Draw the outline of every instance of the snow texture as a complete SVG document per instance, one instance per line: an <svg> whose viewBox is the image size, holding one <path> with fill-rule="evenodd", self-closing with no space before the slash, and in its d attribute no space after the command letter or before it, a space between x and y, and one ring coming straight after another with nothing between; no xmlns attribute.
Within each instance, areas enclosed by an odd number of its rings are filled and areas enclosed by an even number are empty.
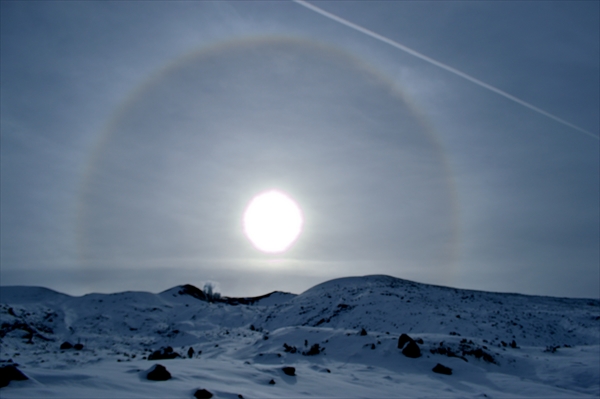
<svg viewBox="0 0 600 399"><path fill-rule="evenodd" d="M209 298L199 289L188 284L159 293L129 292L72 297L41 287L3 286L0 292L0 366L15 365L29 380L12 381L0 391L2 398L96 398L100 397L193 398L196 392L205 390L217 398L344 397L491 397L600 397L600 301L596 299L573 299L481 292L429 285L378 275L330 280L299 295L277 292L254 298ZM149 381L146 375L159 361L173 377L165 381ZM418 345L420 357L406 357L397 342L403 332L411 339L400 346ZM432 371L438 364L451 369L451 376ZM72 346L68 349L60 349L65 342ZM292 376L286 366L296 369Z"/></svg>

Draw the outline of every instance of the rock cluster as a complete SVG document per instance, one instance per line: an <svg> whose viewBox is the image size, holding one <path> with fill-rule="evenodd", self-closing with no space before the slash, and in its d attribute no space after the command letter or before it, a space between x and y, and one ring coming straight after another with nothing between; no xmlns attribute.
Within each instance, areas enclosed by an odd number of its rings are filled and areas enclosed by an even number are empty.
<svg viewBox="0 0 600 399"><path fill-rule="evenodd" d="M148 356L148 360L158 360L173 359L181 357L180 353L174 352L172 347L168 346L169 347L158 349L160 350L155 351Z"/></svg>

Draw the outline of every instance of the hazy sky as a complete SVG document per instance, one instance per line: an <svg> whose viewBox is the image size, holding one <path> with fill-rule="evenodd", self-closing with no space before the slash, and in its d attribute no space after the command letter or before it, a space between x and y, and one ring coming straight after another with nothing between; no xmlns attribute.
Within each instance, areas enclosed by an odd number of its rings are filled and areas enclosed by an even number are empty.
<svg viewBox="0 0 600 399"><path fill-rule="evenodd" d="M1 284L41 285L72 294L134 290L157 292L179 284L214 282L225 296L259 295L276 289L298 293L328 279L352 275L385 274L421 282L484 290L558 296L600 297L599 223L600 2L388 2L318 2L313 4L504 91L590 133L580 132L416 57L292 2L99 2L1 2ZM258 252L242 233L242 214L253 196L269 189L283 190L297 201L304 213L304 233L287 253L272 256Z"/></svg>

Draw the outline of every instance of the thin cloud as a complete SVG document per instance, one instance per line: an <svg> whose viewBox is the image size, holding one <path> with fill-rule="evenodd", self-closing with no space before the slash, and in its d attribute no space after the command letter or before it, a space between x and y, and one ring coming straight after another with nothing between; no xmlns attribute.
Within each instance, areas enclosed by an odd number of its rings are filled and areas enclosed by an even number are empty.
<svg viewBox="0 0 600 399"><path fill-rule="evenodd" d="M571 128L596 139L600 141L600 137L586 130L563 119L533 105L506 92L498 88L473 77L452 67L427 56L395 41L326 11L303 0L291 0L294 2L317 13L367 35L423 60L463 78L484 88L543 115Z"/></svg>

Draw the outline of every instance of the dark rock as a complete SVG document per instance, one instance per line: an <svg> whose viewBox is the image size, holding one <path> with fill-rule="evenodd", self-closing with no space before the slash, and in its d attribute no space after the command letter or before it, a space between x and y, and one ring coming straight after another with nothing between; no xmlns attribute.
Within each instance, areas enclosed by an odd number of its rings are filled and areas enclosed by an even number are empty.
<svg viewBox="0 0 600 399"><path fill-rule="evenodd" d="M398 349L402 349L406 343L414 341L411 337L406 334L403 333L399 338L398 343Z"/></svg>
<svg viewBox="0 0 600 399"><path fill-rule="evenodd" d="M418 338L414 341L417 343L423 345L421 344L425 344L424 343L423 339L419 338Z"/></svg>
<svg viewBox="0 0 600 399"><path fill-rule="evenodd" d="M275 382L272 378L269 382L270 385L275 385Z"/></svg>
<svg viewBox="0 0 600 399"><path fill-rule="evenodd" d="M67 350L73 348L73 345L67 341L66 341L62 343L60 347L61 350Z"/></svg>
<svg viewBox="0 0 600 399"><path fill-rule="evenodd" d="M452 374L452 369L443 365L438 363L432 370L433 372L441 374L450 375Z"/></svg>
<svg viewBox="0 0 600 399"><path fill-rule="evenodd" d="M82 350L84 346L83 344L79 343L76 344L72 347L76 350Z"/></svg>
<svg viewBox="0 0 600 399"><path fill-rule="evenodd" d="M209 399L213 397L213 394L207 390L205 389L199 389L194 393L194 397L198 399Z"/></svg>
<svg viewBox="0 0 600 399"><path fill-rule="evenodd" d="M365 336L367 335L367 331L363 328L362 328L359 335L361 336Z"/></svg>
<svg viewBox="0 0 600 399"><path fill-rule="evenodd" d="M297 352L297 348L295 346L291 346L286 343L283 344L284 350L285 352L292 353L292 354Z"/></svg>
<svg viewBox="0 0 600 399"><path fill-rule="evenodd" d="M240 399L244 399L243 395L239 394L238 395L237 397Z"/></svg>
<svg viewBox="0 0 600 399"><path fill-rule="evenodd" d="M410 358L417 358L421 356L421 352L419 347L415 342L411 340L405 347L402 351L402 354Z"/></svg>
<svg viewBox="0 0 600 399"><path fill-rule="evenodd" d="M187 284L182 287L182 289L177 293L180 295L188 295L200 300L204 301L208 301L208 297L203 291L193 285Z"/></svg>
<svg viewBox="0 0 600 399"><path fill-rule="evenodd" d="M284 373L285 374L289 376L295 376L295 368L293 367L283 367L282 370Z"/></svg>
<svg viewBox="0 0 600 399"><path fill-rule="evenodd" d="M309 351L305 352L303 352L303 355L307 356L311 356L320 354L321 350L320 346L317 342L316 344L312 345Z"/></svg>
<svg viewBox="0 0 600 399"><path fill-rule="evenodd" d="M489 363L496 363L494 358L493 357L493 356L486 352L481 348L478 348L474 350L463 350L463 353L462 351L463 356L468 355L474 356L478 359L484 358L483 359L483 360Z"/></svg>
<svg viewBox="0 0 600 399"><path fill-rule="evenodd" d="M195 352L193 348L194 347L190 347L188 350L187 355L188 353L188 358L192 358Z"/></svg>
<svg viewBox="0 0 600 399"><path fill-rule="evenodd" d="M173 359L181 357L181 355L176 352L174 352L172 347L168 347L159 349L160 350L155 351L148 356L148 360L160 360Z"/></svg>
<svg viewBox="0 0 600 399"><path fill-rule="evenodd" d="M508 345L512 348L518 348L517 344L515 340L511 340L513 341Z"/></svg>
<svg viewBox="0 0 600 399"><path fill-rule="evenodd" d="M160 365L161 364L156 364L149 370L147 374L147 378L148 380L157 381L165 381L170 379L171 375L164 366Z"/></svg>
<svg viewBox="0 0 600 399"><path fill-rule="evenodd" d="M28 377L23 374L15 365L7 365L0 368L0 388L7 386L11 381L19 381L28 380Z"/></svg>
<svg viewBox="0 0 600 399"><path fill-rule="evenodd" d="M452 350L452 348L443 346L443 342L441 342L439 347L434 349L430 349L431 354L436 354L445 355L449 357L456 357L461 359L466 362L468 362L468 360L463 356L461 356ZM463 354L468 353L464 351L467 349L463 350ZM465 348L467 348L468 349L469 348L465 346Z"/></svg>

